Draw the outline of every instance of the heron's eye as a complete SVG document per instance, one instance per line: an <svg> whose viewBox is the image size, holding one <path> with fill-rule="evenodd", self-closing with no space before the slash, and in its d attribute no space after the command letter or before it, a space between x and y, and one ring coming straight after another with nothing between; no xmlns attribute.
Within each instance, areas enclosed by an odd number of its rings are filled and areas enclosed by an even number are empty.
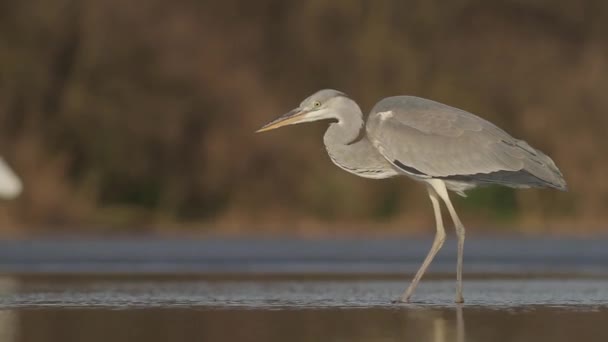
<svg viewBox="0 0 608 342"><path fill-rule="evenodd" d="M319 108L321 105L321 103L317 101L316 100L313 104L313 108Z"/></svg>

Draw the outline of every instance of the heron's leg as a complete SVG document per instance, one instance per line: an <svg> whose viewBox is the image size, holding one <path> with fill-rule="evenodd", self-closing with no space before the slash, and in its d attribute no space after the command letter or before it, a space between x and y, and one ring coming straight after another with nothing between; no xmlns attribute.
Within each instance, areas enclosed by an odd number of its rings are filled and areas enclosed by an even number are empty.
<svg viewBox="0 0 608 342"><path fill-rule="evenodd" d="M429 186L428 189L429 196L433 206L436 223L436 234L431 248L423 263L417 272L414 278L408 288L403 294L401 298L401 302L408 302L423 275L437 253L443 244L446 236L443 224L440 205L438 195L434 189Z"/></svg>
<svg viewBox="0 0 608 342"><path fill-rule="evenodd" d="M444 182L440 180L432 180L431 184L433 188L442 199L447 207L455 226L456 233L458 240L457 263L457 284L456 303L464 303L462 289L462 277L463 257L463 253L465 237L465 228L458 216L451 202Z"/></svg>

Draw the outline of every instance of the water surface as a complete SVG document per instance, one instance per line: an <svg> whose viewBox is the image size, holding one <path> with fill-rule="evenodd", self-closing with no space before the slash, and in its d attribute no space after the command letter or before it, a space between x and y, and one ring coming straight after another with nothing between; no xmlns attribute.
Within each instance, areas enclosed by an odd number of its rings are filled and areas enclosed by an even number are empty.
<svg viewBox="0 0 608 342"><path fill-rule="evenodd" d="M453 248L446 249L421 284L411 304L393 304L392 300L398 298L424 255L428 240L373 240L304 241L285 240L214 240L196 241L174 240L49 240L0 242L0 341L159 341L180 340L213 341L587 341L608 341L608 254L604 240L536 240L496 239L474 240L468 246L465 262L465 305L454 305Z"/></svg>

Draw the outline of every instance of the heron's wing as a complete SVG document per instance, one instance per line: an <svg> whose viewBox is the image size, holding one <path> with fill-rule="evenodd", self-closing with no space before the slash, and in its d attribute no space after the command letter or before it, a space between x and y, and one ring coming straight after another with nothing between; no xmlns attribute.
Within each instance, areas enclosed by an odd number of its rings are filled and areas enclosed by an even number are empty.
<svg viewBox="0 0 608 342"><path fill-rule="evenodd" d="M4 161L0 156L0 198L4 198L9 199L13 198L20 194L22 190L22 184L20 180Z"/></svg>
<svg viewBox="0 0 608 342"><path fill-rule="evenodd" d="M471 177L478 174L482 178L488 174L505 175L504 171L511 172L526 171L541 180L553 184L562 184L563 180L559 171L551 159L525 142L514 138L488 121L467 112L429 100L407 96L399 96L385 99L376 105L369 116L366 128L371 141L383 156L396 167L408 172L424 177L446 178Z"/></svg>

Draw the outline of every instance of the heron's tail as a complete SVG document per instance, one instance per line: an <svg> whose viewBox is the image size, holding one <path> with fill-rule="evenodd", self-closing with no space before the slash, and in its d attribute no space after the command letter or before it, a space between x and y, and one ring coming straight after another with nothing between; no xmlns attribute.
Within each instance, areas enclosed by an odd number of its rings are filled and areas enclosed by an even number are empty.
<svg viewBox="0 0 608 342"><path fill-rule="evenodd" d="M566 191L568 190L566 182L562 173L551 158L539 150L533 148L524 141L519 141L517 145L528 152L529 156L525 161L525 165L524 170L536 178L542 183L542 186L553 188L562 191Z"/></svg>

